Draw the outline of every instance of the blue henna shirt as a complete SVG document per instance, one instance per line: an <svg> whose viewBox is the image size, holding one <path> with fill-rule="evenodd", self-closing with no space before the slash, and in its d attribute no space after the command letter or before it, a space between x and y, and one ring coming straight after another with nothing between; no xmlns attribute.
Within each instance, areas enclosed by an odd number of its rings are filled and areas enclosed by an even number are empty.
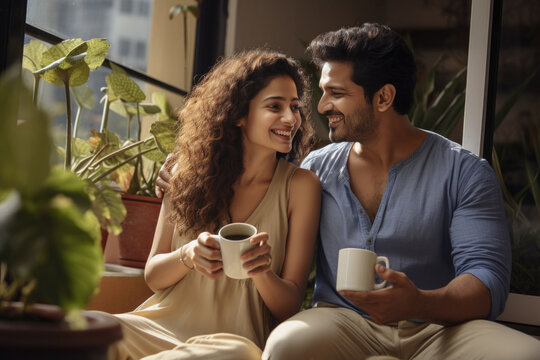
<svg viewBox="0 0 540 360"><path fill-rule="evenodd" d="M408 158L393 165L388 174L386 188L373 224L350 187L347 159L353 143L347 142L331 144L308 155L301 166L317 174L322 184L322 202L316 276L313 303L325 302L353 309L361 314L365 313L340 295L335 289L339 249L349 247L368 249L389 258L390 268L405 273L418 288L427 290L444 287L456 276L467 273L476 277L489 289L491 296L491 308L490 319L494 319L503 311L509 289L511 265L511 247L509 231L505 217L502 195L497 179L489 163L442 136L429 132L421 146Z"/></svg>

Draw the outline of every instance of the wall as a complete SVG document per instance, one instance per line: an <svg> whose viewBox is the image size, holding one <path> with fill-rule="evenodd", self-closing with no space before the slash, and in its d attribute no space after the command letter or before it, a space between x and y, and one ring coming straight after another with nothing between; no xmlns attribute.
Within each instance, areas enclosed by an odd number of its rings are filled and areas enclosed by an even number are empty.
<svg viewBox="0 0 540 360"><path fill-rule="evenodd" d="M351 0L296 0L292 1L284 0L229 0L229 21L235 24L229 24L227 39L227 54L241 49L247 49L267 45L295 57L304 57L304 47L300 40L308 42L320 33L338 29L339 27L356 25L366 22L378 22L387 24L396 29L444 28L448 27L448 22L440 10L440 6L437 1L415 0L409 0L405 2L400 0L365 1Z"/></svg>

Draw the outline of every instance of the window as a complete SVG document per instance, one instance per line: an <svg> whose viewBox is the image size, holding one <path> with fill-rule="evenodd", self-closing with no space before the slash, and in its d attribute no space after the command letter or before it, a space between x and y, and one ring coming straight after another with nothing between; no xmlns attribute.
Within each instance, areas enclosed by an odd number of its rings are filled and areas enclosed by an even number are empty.
<svg viewBox="0 0 540 360"><path fill-rule="evenodd" d="M146 55L146 43L141 41L137 41L136 46L136 57L140 59L145 59Z"/></svg>
<svg viewBox="0 0 540 360"><path fill-rule="evenodd" d="M123 13L129 14L132 13L133 9L133 0L121 0L120 7L120 11Z"/></svg>
<svg viewBox="0 0 540 360"><path fill-rule="evenodd" d="M138 12L137 10L138 15L144 16L148 16L150 12L150 4L146 1L148 0L142 0L138 2Z"/></svg>
<svg viewBox="0 0 540 360"><path fill-rule="evenodd" d="M538 22L540 18L538 14L538 2L520 2L516 4L509 2L503 2L501 40L497 81L496 108L501 115L505 105L510 106L510 110L494 130L494 166L500 166L503 186L505 190L505 202L507 206L507 217L513 233L513 261L511 291L523 294L540 296L540 241L540 191L540 123L538 99L540 95L538 68L540 62ZM512 101L512 94L522 86L518 97Z"/></svg>
<svg viewBox="0 0 540 360"><path fill-rule="evenodd" d="M105 38L112 45L107 56L110 60L156 79L180 90L186 90L184 80L180 78L183 74L175 75L174 71L178 68L177 63L168 65L164 59L176 58L183 62L183 36L178 36L180 17L169 21L169 14L170 2L154 0L91 0L28 0L26 15L27 23L63 39L78 38L85 40L93 38ZM194 55L196 19L192 15L187 30L190 61ZM169 68L173 71L162 71L163 68ZM192 66L191 61L188 66L191 73ZM151 41L155 38L160 40Z"/></svg>
<svg viewBox="0 0 540 360"><path fill-rule="evenodd" d="M147 71L148 65L148 52L152 38L156 37L167 43L173 43L168 47L173 48L178 45L178 34L167 29L161 30L160 26L171 26L178 30L175 24L168 19L168 6L161 1L144 0L139 1L125 0L118 1L104 0L95 0L91 2L80 0L28 0L26 15L28 24L47 33L62 39L80 38L87 40L94 38L106 38L111 45L107 58L124 66L146 95L149 103L153 92L166 93L173 109L183 102L182 97L185 93L183 89L184 83L172 76L166 77L153 70ZM99 90L107 85L105 79L111 70L106 66L102 66L92 73L86 85L91 88L96 100L93 109L82 109L77 138L88 139L91 129L99 129L104 106L98 102L105 95ZM41 81L38 102L46 105L53 120L52 131L56 144L63 147L65 140L65 92L60 87ZM108 128L121 136L126 136L128 132L127 119L110 110ZM159 56L159 66L163 68L178 68L177 63L185 58L173 54L167 57ZM194 47L195 31L195 21L189 29L190 45ZM137 134L137 121L132 121L130 133ZM152 28L153 16L165 18ZM34 37L27 35L24 41L26 45ZM61 41L52 39L47 46ZM77 104L72 101L72 109L78 109ZM157 57L160 51L154 50Z"/></svg>
<svg viewBox="0 0 540 360"><path fill-rule="evenodd" d="M130 54L130 46L131 44L129 39L127 39L121 38L119 42L119 52L120 56L125 57L129 56Z"/></svg>

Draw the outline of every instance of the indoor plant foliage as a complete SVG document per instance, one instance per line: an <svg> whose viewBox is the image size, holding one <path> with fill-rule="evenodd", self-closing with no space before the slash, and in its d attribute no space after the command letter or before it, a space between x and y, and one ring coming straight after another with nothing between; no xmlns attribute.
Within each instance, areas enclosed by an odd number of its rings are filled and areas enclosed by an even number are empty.
<svg viewBox="0 0 540 360"><path fill-rule="evenodd" d="M31 71L34 77L34 102L40 79L65 88L66 98L66 147L56 149L65 159L65 167L84 179L86 190L92 201L92 207L103 229L110 233L117 235L123 230L121 224L127 213L118 190L135 194L153 195L154 183L158 170L165 158L165 154L173 150L176 127L172 112L163 95L153 93L153 104L141 103L147 97L140 88L125 72L122 68L111 63L112 71L106 78L107 86L101 89L105 94L101 100L103 111L100 131L93 130L90 138L86 140L76 137L81 113L84 108L93 108L96 104L96 97L93 91L85 84L91 71L102 65L110 45L103 39L94 39L86 41L79 39L71 39L49 47L42 43L34 40L25 45L23 67ZM122 138L107 129L110 109L126 117L126 128L131 130L131 123L135 117L139 126L134 140L128 130L127 138ZM156 116L159 120L152 124L151 136L141 140L141 116ZM71 96L78 107L73 128L71 116Z"/></svg>
<svg viewBox="0 0 540 360"><path fill-rule="evenodd" d="M524 294L540 296L540 265L537 260L540 253L540 228L534 219L540 217L540 187L539 183L540 173L540 129L537 124L531 124L522 137L521 147L510 152L503 148L499 150L502 158L508 157L508 159L501 161L497 152L493 151L493 166L500 183L505 201L505 207L511 227L513 240L513 257L511 285L512 291ZM517 169L523 169L526 174L522 188L511 190L505 181L501 167L510 164Z"/></svg>
<svg viewBox="0 0 540 360"><path fill-rule="evenodd" d="M32 104L30 93L14 75L0 80L0 108L4 119L0 123L0 155L2 159L0 180L0 318L13 317L13 302L22 302L23 306L17 309L27 310L35 302L57 305L68 314L79 314L95 291L102 272L102 253L100 247L99 223L91 210L89 197L85 190L84 181L74 174L59 167L52 167L50 162L53 146L49 132L49 124L46 115Z"/></svg>
<svg viewBox="0 0 540 360"><path fill-rule="evenodd" d="M106 77L107 87L102 89L105 94L101 101L103 105L103 113L100 132L93 131L89 142L97 152L103 151L105 162L103 162L105 172L97 177L101 179L107 174L125 193L154 196L154 183L159 169L165 160L165 155L173 151L174 140L177 129L177 123L173 118L173 114L163 94L157 93L152 94L152 103L142 103L146 96L139 86L128 76L122 68L112 64L112 72ZM117 135L108 131L108 116L110 109L126 118L127 137L122 139ZM152 123L150 131L151 136L141 140L142 116L156 116L157 120ZM134 117L137 121L137 135L132 139L130 129Z"/></svg>
<svg viewBox="0 0 540 360"><path fill-rule="evenodd" d="M39 80L38 75L49 83L64 87L66 96L66 113L67 117L66 128L66 148L65 165L66 169L71 169L71 146L72 128L70 91L70 87L82 85L88 81L90 75L90 71L96 69L102 65L110 46L105 39L93 39L86 41L79 39L69 39L48 48L40 54L40 50L42 50L44 45L35 41L30 42L25 48L25 54L23 62L23 67L31 70L34 75L36 84ZM33 88L37 91L38 87L37 85Z"/></svg>
<svg viewBox="0 0 540 360"><path fill-rule="evenodd" d="M64 155L64 168L72 171L72 160L73 138L71 108L71 94L70 89L84 84L89 80L90 71L99 68L104 60L110 46L105 39L93 39L86 41L79 39L70 39L49 47L38 41L32 40L24 47L23 68L32 72L34 79L33 99L35 104L37 98L36 94L39 90L39 81L42 79L52 84L64 87L66 100L66 137L65 148L61 151ZM112 233L121 233L121 222L125 216L125 209L118 194L103 184L85 180L84 184L86 191L90 196L92 208L103 228ZM84 102L80 94L75 97L80 107Z"/></svg>

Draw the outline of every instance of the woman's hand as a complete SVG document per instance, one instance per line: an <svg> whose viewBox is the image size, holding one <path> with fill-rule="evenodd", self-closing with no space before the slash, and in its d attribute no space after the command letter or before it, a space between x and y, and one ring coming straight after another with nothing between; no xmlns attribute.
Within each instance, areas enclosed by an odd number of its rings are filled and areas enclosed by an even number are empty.
<svg viewBox="0 0 540 360"><path fill-rule="evenodd" d="M256 276L271 271L271 264L272 260L271 253L271 246L267 242L269 237L267 233L263 232L255 235L249 240L252 245L257 245L256 247L247 251L241 255L241 261L243 261L243 268L247 270L250 277Z"/></svg>
<svg viewBox="0 0 540 360"><path fill-rule="evenodd" d="M199 234L198 238L185 245L185 255L189 260L193 267L193 269L212 279L216 279L222 275L223 271L222 267L221 254L219 242L210 236L211 234L207 232Z"/></svg>

